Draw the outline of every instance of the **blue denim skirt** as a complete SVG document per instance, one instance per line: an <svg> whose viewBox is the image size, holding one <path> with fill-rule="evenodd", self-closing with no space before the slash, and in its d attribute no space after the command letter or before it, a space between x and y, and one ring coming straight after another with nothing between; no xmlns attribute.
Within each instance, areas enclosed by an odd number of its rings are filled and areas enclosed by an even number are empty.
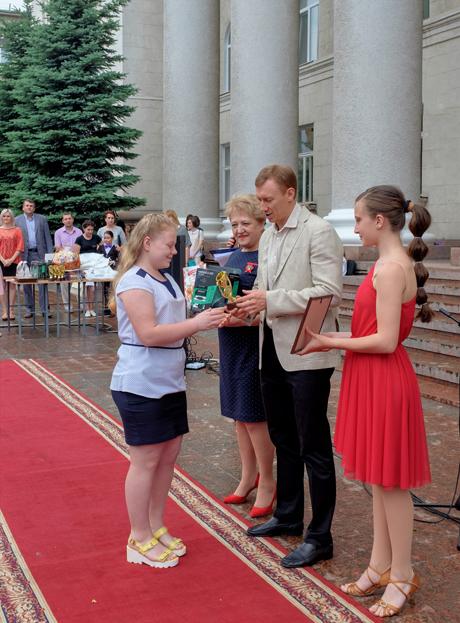
<svg viewBox="0 0 460 623"><path fill-rule="evenodd" d="M165 395L160 398L150 398L127 392L112 390L112 397L119 411L123 424L126 443L133 446L140 445L161 443L175 438L188 432L187 407L185 391Z"/></svg>

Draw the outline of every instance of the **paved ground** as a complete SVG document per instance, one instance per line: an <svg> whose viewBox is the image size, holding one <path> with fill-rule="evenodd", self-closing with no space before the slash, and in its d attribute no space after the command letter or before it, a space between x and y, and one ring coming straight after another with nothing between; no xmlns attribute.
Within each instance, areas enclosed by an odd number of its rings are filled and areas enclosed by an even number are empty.
<svg viewBox="0 0 460 623"><path fill-rule="evenodd" d="M91 328L86 336L79 335L75 329L64 329L59 339L52 336L46 341L39 331L26 330L22 339L18 338L14 329L8 334L6 328L1 328L3 335L0 339L0 358L33 358L39 361L110 412L117 415L108 387L111 373L116 357L118 339L116 333L103 333L97 338ZM218 374L205 370L188 372L188 396L191 433L186 437L179 462L182 467L219 497L232 491L238 480L238 457L232 423L219 415ZM405 608L402 618L405 623L435 623L460 621L460 605L458 601L458 582L460 567L460 553L456 549L459 527L448 521L439 523L416 523L414 539L414 562L423 582L422 590L416 595L416 606ZM316 565L317 570L334 583L354 579L366 565L371 543L371 500L361 484L344 480L337 459L338 487L337 509L333 528L335 543L335 557L330 561ZM417 492L419 496L430 502L449 503L452 498L457 474L459 451L458 410L426 399L424 404L433 478L433 484ZM215 332L199 336L195 349L198 355L208 350L218 358L218 350ZM330 404L330 423L334 427L339 378L337 373L333 379L333 389ZM417 518L430 522L438 521L431 515L417 511ZM282 541L288 547L292 547L299 539L293 537ZM1 385L1 401L7 400L6 388ZM239 507L245 516L250 507L250 503ZM373 600L369 598L363 602L370 605ZM306 516L308 521L309 510L307 501Z"/></svg>

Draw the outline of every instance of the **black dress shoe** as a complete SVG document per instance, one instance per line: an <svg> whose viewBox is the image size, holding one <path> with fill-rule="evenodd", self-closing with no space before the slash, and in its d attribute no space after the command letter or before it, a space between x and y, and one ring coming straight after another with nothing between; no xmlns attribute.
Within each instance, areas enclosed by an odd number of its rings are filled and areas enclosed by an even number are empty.
<svg viewBox="0 0 460 623"><path fill-rule="evenodd" d="M307 566L313 565L313 564L322 560L327 560L332 558L333 554L333 544L323 546L308 542L307 542L300 545L288 555L284 557L281 561L282 566L288 568Z"/></svg>
<svg viewBox="0 0 460 623"><path fill-rule="evenodd" d="M275 517L273 517L266 522L248 528L247 535L259 537L268 536L291 535L301 535L303 532L303 523L290 524L281 522Z"/></svg>

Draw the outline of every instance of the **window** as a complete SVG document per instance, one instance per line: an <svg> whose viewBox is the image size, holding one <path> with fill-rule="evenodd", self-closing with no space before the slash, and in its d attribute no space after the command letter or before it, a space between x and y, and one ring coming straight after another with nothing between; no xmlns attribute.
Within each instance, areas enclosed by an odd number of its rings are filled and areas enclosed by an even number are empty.
<svg viewBox="0 0 460 623"><path fill-rule="evenodd" d="M299 64L310 62L317 59L318 51L318 27L319 5L319 0L300 0L300 21L299 44Z"/></svg>
<svg viewBox="0 0 460 623"><path fill-rule="evenodd" d="M423 19L428 19L430 16L430 0L423 0Z"/></svg>
<svg viewBox="0 0 460 623"><path fill-rule="evenodd" d="M221 145L220 162L220 178L221 182L220 185L221 207L220 205L222 211L230 198L230 143L226 143Z"/></svg>
<svg viewBox="0 0 460 623"><path fill-rule="evenodd" d="M229 24L226 31L224 41L224 92L230 92L231 88L231 25Z"/></svg>
<svg viewBox="0 0 460 623"><path fill-rule="evenodd" d="M314 128L313 124L299 126L298 183L298 202L309 202L313 201L313 148Z"/></svg>
<svg viewBox="0 0 460 623"><path fill-rule="evenodd" d="M1 44L0 46L0 63L5 63L6 61L6 54L4 48L1 47Z"/></svg>

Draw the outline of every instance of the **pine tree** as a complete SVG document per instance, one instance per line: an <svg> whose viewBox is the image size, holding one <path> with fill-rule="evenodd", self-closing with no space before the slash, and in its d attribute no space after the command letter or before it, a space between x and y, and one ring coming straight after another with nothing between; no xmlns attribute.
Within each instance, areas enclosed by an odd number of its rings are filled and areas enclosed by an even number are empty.
<svg viewBox="0 0 460 623"><path fill-rule="evenodd" d="M9 205L20 206L25 195L33 197L52 222L59 223L61 212L67 210L86 217L97 218L107 209L124 210L144 204L145 200L127 194L126 190L140 179L127 162L135 157L132 148L142 133L123 124L134 110L125 101L137 91L132 85L124 83L125 75L116 70L116 65L121 59L114 50L119 14L128 0L48 0L43 4L44 20L32 28L32 40L25 56L26 65L14 87L16 129L7 133L9 157L20 178L9 193Z"/></svg>
<svg viewBox="0 0 460 623"><path fill-rule="evenodd" d="M24 0L24 9L18 12L18 17L9 18L0 23L0 38L2 42L2 48L6 58L5 62L0 64L0 208L6 207L9 194L11 190L19 181L19 177L9 158L9 146L6 136L8 132L14 130L17 117L14 107L13 91L16 83L26 66L25 61L25 56L31 37L33 27L36 22L32 13L32 0Z"/></svg>

